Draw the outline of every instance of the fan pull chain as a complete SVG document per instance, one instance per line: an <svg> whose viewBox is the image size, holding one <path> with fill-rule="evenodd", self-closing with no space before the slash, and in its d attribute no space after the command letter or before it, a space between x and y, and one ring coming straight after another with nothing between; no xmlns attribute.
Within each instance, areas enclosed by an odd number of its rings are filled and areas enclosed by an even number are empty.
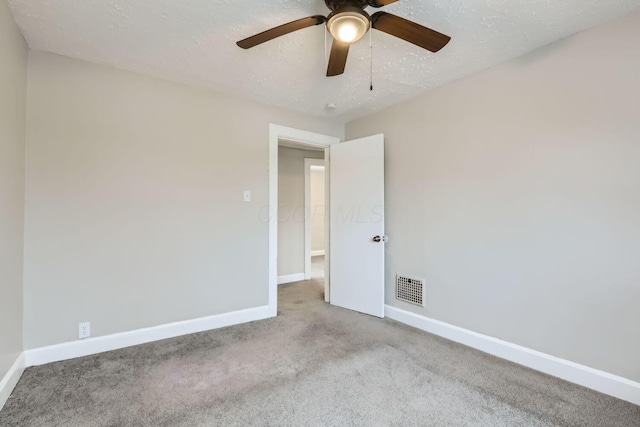
<svg viewBox="0 0 640 427"><path fill-rule="evenodd" d="M324 26L324 61L323 70L327 68L327 62L328 64L327 55L327 33L328 31L326 26ZM328 90L328 80L325 72L324 74L323 72L324 80L323 78L324 94L325 102L329 99Z"/></svg>
<svg viewBox="0 0 640 427"><path fill-rule="evenodd" d="M325 25L324 30L324 66L326 69L327 65L327 28ZM326 81L326 77L325 75L325 79Z"/></svg>
<svg viewBox="0 0 640 427"><path fill-rule="evenodd" d="M329 31L326 25L324 25L324 68L322 69L326 70L327 68L327 64L330 62L327 58L327 34ZM323 81L325 102L329 101L329 80L327 77L327 73L322 73L324 77Z"/></svg>
<svg viewBox="0 0 640 427"><path fill-rule="evenodd" d="M370 91L373 91L373 53L372 34L372 29L369 30L370 38Z"/></svg>

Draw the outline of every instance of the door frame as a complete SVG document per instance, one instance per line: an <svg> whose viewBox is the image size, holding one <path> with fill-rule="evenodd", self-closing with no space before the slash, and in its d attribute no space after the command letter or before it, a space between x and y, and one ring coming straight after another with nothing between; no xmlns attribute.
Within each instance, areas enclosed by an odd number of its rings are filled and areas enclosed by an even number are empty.
<svg viewBox="0 0 640 427"><path fill-rule="evenodd" d="M305 208L305 214L304 247L304 253L305 267L304 272L305 276L305 280L311 279L311 258L313 255L311 248L311 223L313 213L311 210L311 172L312 166L319 166L323 167L324 176L326 185L326 174L325 159L304 158L305 201L304 199ZM325 194L325 226L328 221L326 205L326 191ZM321 251L325 254L327 245L326 234L326 226L324 231L325 237L325 250Z"/></svg>
<svg viewBox="0 0 640 427"><path fill-rule="evenodd" d="M277 316L277 284L278 212L278 140L283 139L297 143L303 146L325 147L325 212L328 208L328 196L330 190L328 186L329 156L329 146L341 142L340 138L273 124L269 124L269 239L268 256L269 260L268 301L269 316ZM325 300L329 301L329 264L325 263ZM325 260L330 249L330 242L325 239ZM330 221L328 219L325 231L326 237L330 226Z"/></svg>

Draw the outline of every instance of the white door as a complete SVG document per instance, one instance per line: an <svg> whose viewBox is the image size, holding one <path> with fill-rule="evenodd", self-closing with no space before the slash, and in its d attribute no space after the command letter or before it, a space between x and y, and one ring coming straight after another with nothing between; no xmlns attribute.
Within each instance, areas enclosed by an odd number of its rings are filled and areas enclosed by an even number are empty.
<svg viewBox="0 0 640 427"><path fill-rule="evenodd" d="M377 135L333 145L330 148L330 275L330 302L335 305L379 317L384 317L384 215L384 135Z"/></svg>

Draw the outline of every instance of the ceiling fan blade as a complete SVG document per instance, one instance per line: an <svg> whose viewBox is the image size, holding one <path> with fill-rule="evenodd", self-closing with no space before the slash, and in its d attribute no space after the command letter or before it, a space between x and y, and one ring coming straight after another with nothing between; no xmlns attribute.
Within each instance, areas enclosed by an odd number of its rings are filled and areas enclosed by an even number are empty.
<svg viewBox="0 0 640 427"><path fill-rule="evenodd" d="M323 24L327 19L321 15L316 15L310 17L304 18L281 25L242 40L236 43L238 46L244 49L248 49L265 42L295 31L316 25Z"/></svg>
<svg viewBox="0 0 640 427"><path fill-rule="evenodd" d="M373 28L394 36L433 52L436 52L443 48L451 39L450 37L416 23L386 12L376 12L371 18Z"/></svg>
<svg viewBox="0 0 640 427"><path fill-rule="evenodd" d="M332 45L327 72L327 77L336 76L344 73L345 68L349 50L350 44L341 42L335 39L334 38Z"/></svg>
<svg viewBox="0 0 640 427"><path fill-rule="evenodd" d="M372 7L377 8L383 7L399 1L400 0L367 0L367 4Z"/></svg>

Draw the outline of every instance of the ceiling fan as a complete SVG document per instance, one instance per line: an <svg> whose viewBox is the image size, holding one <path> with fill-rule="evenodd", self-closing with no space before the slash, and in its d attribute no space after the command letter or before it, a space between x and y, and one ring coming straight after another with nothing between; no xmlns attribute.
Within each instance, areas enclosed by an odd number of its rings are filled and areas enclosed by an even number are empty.
<svg viewBox="0 0 640 427"><path fill-rule="evenodd" d="M327 71L327 76L334 76L342 74L345 68L350 45L358 41L372 28L379 30L433 52L439 51L450 41L450 37L436 31L387 12L379 11L370 16L364 9L368 6L379 8L396 2L399 0L324 0L331 13L326 17L318 15L300 19L268 30L237 42L238 46L244 49L248 49L283 35L305 28L325 23L333 38L332 46Z"/></svg>

